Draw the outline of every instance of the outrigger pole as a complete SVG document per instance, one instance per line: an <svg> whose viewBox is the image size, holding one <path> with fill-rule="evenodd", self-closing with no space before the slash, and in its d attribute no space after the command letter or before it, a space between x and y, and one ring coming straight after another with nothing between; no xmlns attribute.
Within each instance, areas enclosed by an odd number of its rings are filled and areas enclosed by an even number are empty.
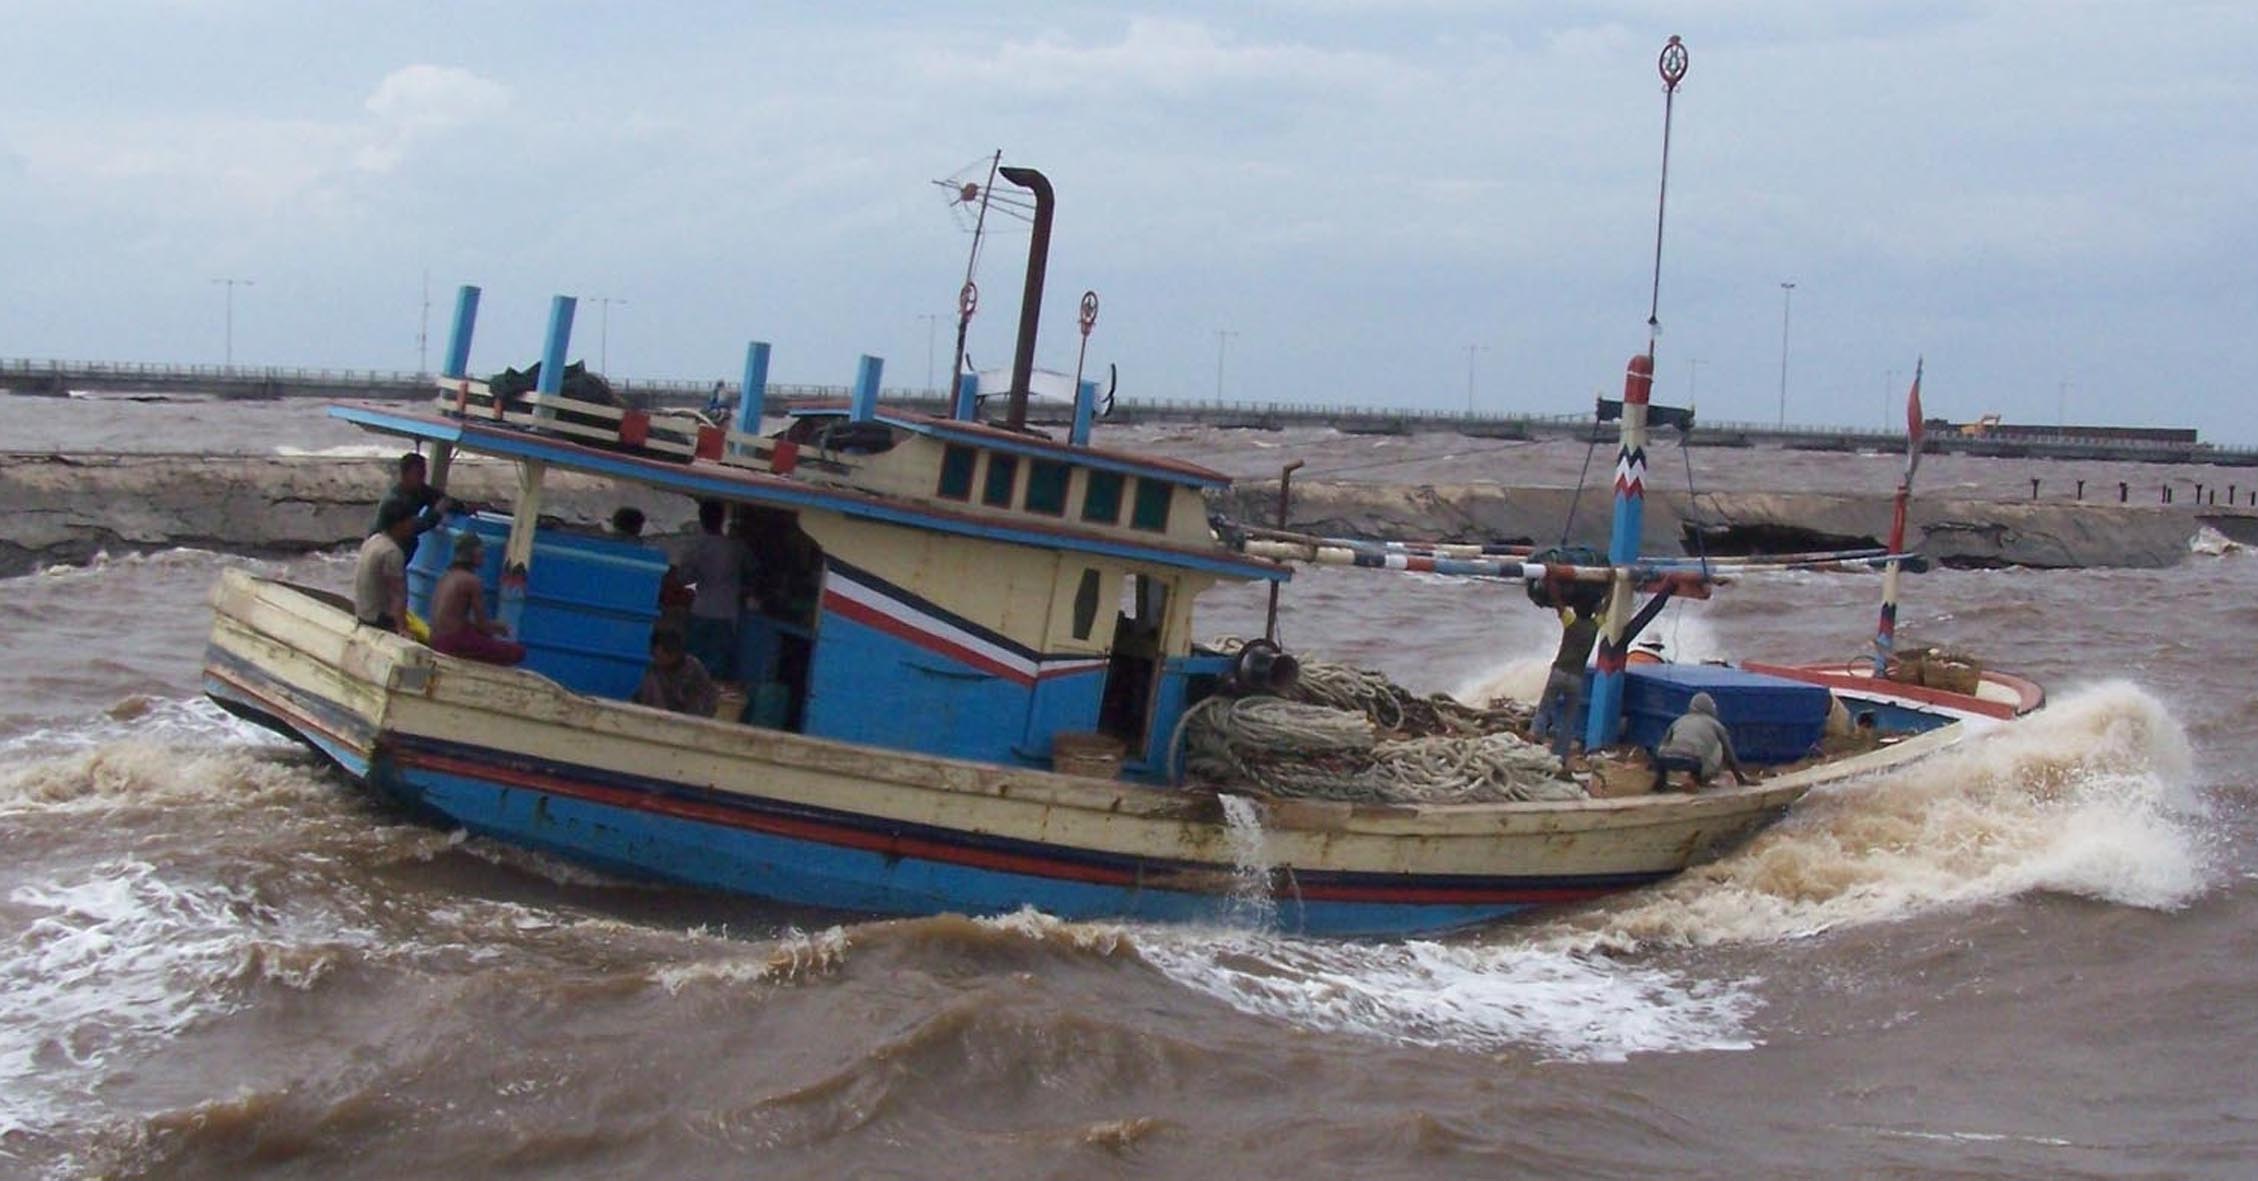
<svg viewBox="0 0 2258 1181"><path fill-rule="evenodd" d="M1918 357L1908 402L1908 453L1904 473L1895 495L1888 549L1893 554L1902 553L1912 483L1919 463L1925 427L1919 394L1924 360ZM1884 565L1883 598L1875 641L1873 671L1876 678L1884 677L1893 654L1901 562L1893 560Z"/></svg>
<svg viewBox="0 0 2258 1181"><path fill-rule="evenodd" d="M1614 473L1615 501L1608 557L1613 573L1596 656L1596 670L1587 715L1584 749L1594 752L1612 743L1619 725L1626 660L1625 636L1636 610L1633 574L1643 529L1643 483L1646 470L1644 447L1658 333L1659 291L1671 125L1675 91L1687 71L1688 55L1680 37L1671 36L1658 57L1657 68L1665 89L1665 115L1647 351L1631 359L1626 370L1618 456Z"/></svg>

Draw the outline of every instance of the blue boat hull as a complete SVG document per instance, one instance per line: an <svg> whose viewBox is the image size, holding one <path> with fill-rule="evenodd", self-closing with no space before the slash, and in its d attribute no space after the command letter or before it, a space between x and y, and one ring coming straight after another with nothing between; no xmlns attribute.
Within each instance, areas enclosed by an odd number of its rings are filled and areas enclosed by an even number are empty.
<svg viewBox="0 0 2258 1181"><path fill-rule="evenodd" d="M795 904L885 914L1006 914L1029 906L1063 919L1234 923L1266 895L1280 929L1321 936L1393 936L1442 932L1501 919L1535 907L1577 902L1661 880L1667 873L1513 877L1281 871L1239 886L1229 866L1167 861L908 823L764 798L752 782L729 791L563 763L522 753L370 731L333 704L285 686L242 662L215 655L207 667L206 692L229 710L298 738L328 756L347 773L445 824L617 872Z"/></svg>

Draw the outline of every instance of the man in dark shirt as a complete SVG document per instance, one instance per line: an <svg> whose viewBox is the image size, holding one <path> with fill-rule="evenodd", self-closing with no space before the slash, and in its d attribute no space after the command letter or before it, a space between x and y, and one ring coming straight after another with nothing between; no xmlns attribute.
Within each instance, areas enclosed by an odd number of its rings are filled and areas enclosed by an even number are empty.
<svg viewBox="0 0 2258 1181"><path fill-rule="evenodd" d="M399 479L379 504L379 517L383 516L386 507L397 504L416 520L416 529L402 545L405 557L412 561L421 534L438 525L452 506L443 491L427 483L426 461L420 453L408 452L400 456L397 466Z"/></svg>
<svg viewBox="0 0 2258 1181"><path fill-rule="evenodd" d="M1583 699L1585 684L1585 666L1597 639L1599 620L1587 604L1579 603L1561 610L1564 632L1531 728L1539 738L1551 732L1553 752L1565 762L1575 741L1572 729L1576 712Z"/></svg>

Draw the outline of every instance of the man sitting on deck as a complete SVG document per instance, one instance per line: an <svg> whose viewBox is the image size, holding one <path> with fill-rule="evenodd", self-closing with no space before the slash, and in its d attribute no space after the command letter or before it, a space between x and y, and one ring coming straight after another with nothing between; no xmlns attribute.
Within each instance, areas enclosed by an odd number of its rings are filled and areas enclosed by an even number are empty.
<svg viewBox="0 0 2258 1181"><path fill-rule="evenodd" d="M417 526L412 508L387 501L379 510L375 528L359 551L354 578L354 606L356 618L360 623L404 634L407 615L404 543L413 539Z"/></svg>
<svg viewBox="0 0 2258 1181"><path fill-rule="evenodd" d="M456 534L450 568L437 583L432 595L432 648L440 653L507 667L522 662L528 653L524 645L500 638L508 633L505 625L486 616L479 570L483 557L483 542L478 535L467 530Z"/></svg>
<svg viewBox="0 0 2258 1181"><path fill-rule="evenodd" d="M651 661L632 699L636 703L674 712L706 717L714 716L718 703L717 691L703 664L697 658L685 653L682 635L668 628L654 630L650 640Z"/></svg>
<svg viewBox="0 0 2258 1181"><path fill-rule="evenodd" d="M1655 775L1652 791L1665 791L1671 773L1679 771L1690 772L1694 777L1692 791L1707 785L1720 769L1730 770L1736 783L1746 785L1748 779L1737 760L1729 731L1718 717L1714 699L1708 692L1698 692L1688 702L1688 712L1672 723L1654 752Z"/></svg>

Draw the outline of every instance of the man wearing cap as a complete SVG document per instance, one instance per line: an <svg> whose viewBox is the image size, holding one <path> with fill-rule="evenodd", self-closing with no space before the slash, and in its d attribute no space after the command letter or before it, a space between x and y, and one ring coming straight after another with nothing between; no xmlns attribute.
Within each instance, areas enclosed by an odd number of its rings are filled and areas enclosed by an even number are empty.
<svg viewBox="0 0 2258 1181"><path fill-rule="evenodd" d="M412 559L420 534L437 526L449 510L451 504L442 492L428 483L426 461L421 454L412 451L401 454L397 462L398 479L379 505L379 514L395 505L405 508L417 522L416 528L401 545L406 558Z"/></svg>
<svg viewBox="0 0 2258 1181"><path fill-rule="evenodd" d="M1728 729L1718 717L1714 699L1708 692L1697 692L1689 701L1687 713L1673 722L1654 751L1655 778L1651 790L1658 792L1665 790L1672 772L1690 772L1694 777L1692 790L1706 786L1720 769L1730 770L1737 785L1749 782L1737 759Z"/></svg>
<svg viewBox="0 0 2258 1181"><path fill-rule="evenodd" d="M407 504L388 501L379 508L375 531L364 541L358 555L354 579L355 616L360 623L403 634L407 613L404 545L412 540L417 530L415 513Z"/></svg>

